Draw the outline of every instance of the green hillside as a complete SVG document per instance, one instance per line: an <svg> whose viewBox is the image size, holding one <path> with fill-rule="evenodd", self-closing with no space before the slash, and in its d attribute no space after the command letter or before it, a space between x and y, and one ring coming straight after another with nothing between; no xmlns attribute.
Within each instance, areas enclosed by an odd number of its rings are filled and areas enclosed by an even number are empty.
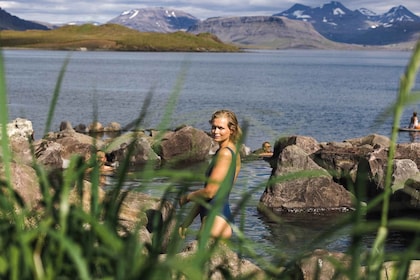
<svg viewBox="0 0 420 280"><path fill-rule="evenodd" d="M0 31L0 41L1 47L18 48L51 49L49 50L107 50L130 51L184 51L215 52L234 52L239 51L238 47L221 42L216 36L206 33L196 35L184 32L166 33L147 33L141 32L116 24L107 24L98 26L89 24L78 26L65 26L57 29L45 31L40 30L18 31L12 31L8 30Z"/></svg>

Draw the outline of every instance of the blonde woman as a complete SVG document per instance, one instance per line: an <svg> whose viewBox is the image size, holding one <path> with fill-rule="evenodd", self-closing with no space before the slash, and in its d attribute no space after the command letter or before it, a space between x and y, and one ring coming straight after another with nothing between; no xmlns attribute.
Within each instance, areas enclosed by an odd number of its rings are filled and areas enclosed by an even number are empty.
<svg viewBox="0 0 420 280"><path fill-rule="evenodd" d="M190 213L179 229L180 237L185 237L186 230L190 225L198 214L200 214L201 220L201 229L205 224L210 210L202 202L204 201L210 207L214 206L216 196L222 189L220 187L229 188L222 193L227 194L223 199L223 204L221 212L217 213L212 225L210 235L215 238L229 239L232 235L232 229L233 217L230 209L229 200L229 194L237 177L241 167L240 155L237 151L237 145L242 135L242 131L238 123L237 117L232 111L226 110L219 110L212 114L210 121L211 127L211 135L215 142L219 143L219 148L215 154L206 172L206 181L203 188L182 196L179 201L180 207L191 201L196 202Z"/></svg>

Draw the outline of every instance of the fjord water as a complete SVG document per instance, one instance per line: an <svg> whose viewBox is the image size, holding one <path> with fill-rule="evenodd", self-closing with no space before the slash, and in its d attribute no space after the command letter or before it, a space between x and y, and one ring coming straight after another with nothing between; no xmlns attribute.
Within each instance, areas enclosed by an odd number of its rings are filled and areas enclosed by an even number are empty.
<svg viewBox="0 0 420 280"><path fill-rule="evenodd" d="M142 128L159 128L168 106L175 105L168 126L173 128L185 123L208 131L208 117L215 109L228 108L236 112L242 124L246 125L247 136L244 144L253 149L259 148L263 141L268 140L273 143L280 136L294 134L310 136L320 141L341 141L374 133L390 136L392 121L391 116L376 122L378 116L395 101L400 79L410 56L410 52L374 51L332 51L310 50L260 51L238 53L166 53L134 52L75 52L20 50L4 50L9 106L9 119L23 117L32 121L35 131L35 138L40 138L44 132L47 115L58 76L66 58L70 60L65 72L51 130L57 130L61 121L70 121L74 126L80 123L88 124L95 119L105 125L113 120L124 126L138 117L147 94L152 93L152 99L142 124ZM267 220L256 211L256 205L272 170L266 161L244 162L238 183L233 190L231 198L234 207L245 191L254 191L244 213L244 227L246 236L265 247L285 252L295 252L302 248L318 233L334 225L334 217L304 215L284 218L285 223L278 225ZM324 241L323 247L333 250L345 251L349 242L345 233ZM413 110L419 109L416 105L405 109L401 126L406 126ZM395 250L405 245L397 235L390 244ZM400 133L399 142L413 141L407 133ZM161 190L149 189L150 194L159 195ZM178 93L174 100L170 98Z"/></svg>

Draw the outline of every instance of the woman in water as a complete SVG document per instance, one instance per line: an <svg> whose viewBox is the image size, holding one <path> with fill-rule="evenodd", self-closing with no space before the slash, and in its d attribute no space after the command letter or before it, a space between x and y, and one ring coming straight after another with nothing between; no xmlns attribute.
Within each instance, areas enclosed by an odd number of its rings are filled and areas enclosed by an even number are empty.
<svg viewBox="0 0 420 280"><path fill-rule="evenodd" d="M232 228L233 218L228 200L231 189L238 175L241 165L240 155L237 151L238 142L242 136L242 131L238 123L237 117L232 111L226 110L219 110L212 114L210 121L212 138L219 144L219 148L215 154L206 172L206 181L203 188L182 196L179 201L180 207L191 201L196 202L190 213L179 229L180 237L185 237L186 230L190 225L198 214L200 214L201 220L201 229L203 228L210 212L215 203L219 199L220 193L224 194L221 212L217 213L211 226L210 237L228 239L232 236Z"/></svg>

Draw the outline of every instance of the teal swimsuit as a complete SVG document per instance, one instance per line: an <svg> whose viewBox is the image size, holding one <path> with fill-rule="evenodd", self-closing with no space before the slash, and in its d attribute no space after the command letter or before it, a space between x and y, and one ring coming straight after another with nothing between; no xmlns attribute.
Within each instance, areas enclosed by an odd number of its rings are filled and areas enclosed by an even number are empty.
<svg viewBox="0 0 420 280"><path fill-rule="evenodd" d="M217 215L232 223L234 222L233 215L232 215L229 203L229 198L230 190L232 189L234 181L235 175L235 171L234 172L230 172L228 173L231 178L227 178L230 180L230 188L229 193L226 197L220 214ZM214 156L206 172L206 178L208 179L214 167L215 163L216 156L219 150L218 150ZM205 206L200 206L200 215L201 219L202 219L207 216L210 210L204 207ZM231 148L227 147L232 154L232 165L233 170L237 170L236 169L236 160L234 151ZM212 206L215 202L215 198L210 199L206 201Z"/></svg>

